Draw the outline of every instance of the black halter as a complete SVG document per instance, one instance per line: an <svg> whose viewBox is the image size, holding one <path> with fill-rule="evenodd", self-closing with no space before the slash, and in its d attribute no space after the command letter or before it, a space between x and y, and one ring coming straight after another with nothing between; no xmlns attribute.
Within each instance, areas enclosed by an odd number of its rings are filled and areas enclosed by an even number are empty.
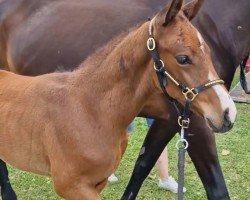
<svg viewBox="0 0 250 200"><path fill-rule="evenodd" d="M177 111L179 116L178 123L181 128L180 135L180 139L177 141L176 146L179 151L179 157L178 166L179 170L178 181L179 181L178 186L178 200L183 199L183 195L184 173L184 164L185 152L188 147L188 142L185 138L185 129L189 128L190 120L190 107L191 103L196 97L199 93L217 84L224 84L224 81L220 79L211 81L196 87L192 88L191 89L183 84L178 82L171 74L167 72L164 66L164 62L160 58L156 48L156 43L152 33L152 19L149 26L149 37L147 41L147 47L151 55L154 62L154 68L156 72L160 86L161 86L162 91L167 99L172 103ZM168 79L170 80L180 89L186 100L183 112L182 113L177 105L177 100L173 98L167 93L166 88L167 83Z"/></svg>

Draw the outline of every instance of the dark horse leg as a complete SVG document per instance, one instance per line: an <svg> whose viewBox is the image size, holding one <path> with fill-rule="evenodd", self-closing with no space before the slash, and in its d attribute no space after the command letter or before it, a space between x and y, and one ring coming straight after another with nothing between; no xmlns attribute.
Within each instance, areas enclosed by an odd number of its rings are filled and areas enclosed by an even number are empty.
<svg viewBox="0 0 250 200"><path fill-rule="evenodd" d="M193 162L202 181L206 191L208 199L213 200L221 200L230 199L225 183L218 159L216 148L215 139L214 133L210 131L206 124L204 120L192 114L191 119L190 132L192 135L190 134L186 137L189 142L188 152ZM155 121L151 127L143 144L144 154L139 155L131 178L129 183L123 195L122 200L130 200L135 199L143 182L155 164L159 156L163 150L165 146L172 138L175 134L179 128L176 122L177 118L173 116L170 120L166 121Z"/></svg>
<svg viewBox="0 0 250 200"><path fill-rule="evenodd" d="M8 172L6 164L4 161L0 160L0 180L1 190L2 200L16 200L17 198L15 193L11 186L8 176Z"/></svg>
<svg viewBox="0 0 250 200"><path fill-rule="evenodd" d="M135 199L140 189L143 182L148 175L155 164L160 155L168 142L172 139L176 132L173 134L164 134L166 133L165 126L166 121L163 121L155 120L149 130L142 146L140 154L137 160L129 183L122 197L122 200L130 200Z"/></svg>
<svg viewBox="0 0 250 200"><path fill-rule="evenodd" d="M195 166L197 171L206 191L207 197L210 200L228 200L230 199L226 185L221 168L219 163L216 145L215 139L215 135L207 126L204 120L196 116L192 116L190 133L192 133L195 135L187 135L187 139L190 145L188 149L189 156L190 156Z"/></svg>

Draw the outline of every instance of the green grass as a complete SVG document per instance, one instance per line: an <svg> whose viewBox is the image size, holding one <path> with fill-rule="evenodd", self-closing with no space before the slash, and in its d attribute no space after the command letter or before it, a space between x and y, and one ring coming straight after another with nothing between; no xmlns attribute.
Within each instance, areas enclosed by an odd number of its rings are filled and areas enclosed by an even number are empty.
<svg viewBox="0 0 250 200"><path fill-rule="evenodd" d="M226 134L217 135L217 142L220 161L230 194L231 199L244 200L250 199L250 148L250 122L250 105L242 104L237 104L238 112L238 117L233 130ZM120 198L129 179L131 173L141 145L147 131L144 119L140 119L138 118L133 132L130 137L129 144L126 152L116 173L119 179L118 183L114 184L109 184L102 193L102 199L107 200L116 200ZM10 174L10 178L16 192L20 200L53 200L60 199L54 192L51 182L49 178L34 175L14 169L9 166ZM186 162L185 175L185 184L187 191L185 194L185 199L197 200L206 199L205 192L192 163L187 156ZM169 200L176 199L175 195L167 191L162 190L157 187L157 178L147 178L141 189L137 199L144 200ZM175 142L177 138L174 138L168 146L169 154L169 171L175 178L177 177L176 164L177 156L176 158ZM223 149L229 150L231 152L226 156L222 156L221 153ZM156 175L155 168L151 173L151 175Z"/></svg>
<svg viewBox="0 0 250 200"><path fill-rule="evenodd" d="M239 66L236 70L236 72L235 72L233 80L231 85L231 89L232 89L239 83L240 79L240 69Z"/></svg>

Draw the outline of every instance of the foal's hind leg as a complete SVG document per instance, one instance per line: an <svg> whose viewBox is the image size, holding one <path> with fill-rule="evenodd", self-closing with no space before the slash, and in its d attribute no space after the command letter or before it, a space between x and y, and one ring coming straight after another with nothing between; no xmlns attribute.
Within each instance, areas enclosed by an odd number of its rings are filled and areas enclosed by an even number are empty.
<svg viewBox="0 0 250 200"><path fill-rule="evenodd" d="M8 176L8 171L6 165L6 163L4 161L0 160L0 178L1 192L2 200L16 200L17 198L15 193L11 186Z"/></svg>

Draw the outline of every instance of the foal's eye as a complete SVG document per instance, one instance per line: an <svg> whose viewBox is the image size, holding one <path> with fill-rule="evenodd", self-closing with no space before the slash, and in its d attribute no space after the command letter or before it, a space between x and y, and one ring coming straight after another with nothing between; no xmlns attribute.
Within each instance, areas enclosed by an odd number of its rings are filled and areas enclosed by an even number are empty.
<svg viewBox="0 0 250 200"><path fill-rule="evenodd" d="M176 59L179 64L182 65L192 64L192 63L188 56L184 55L179 55L181 56L177 56Z"/></svg>

